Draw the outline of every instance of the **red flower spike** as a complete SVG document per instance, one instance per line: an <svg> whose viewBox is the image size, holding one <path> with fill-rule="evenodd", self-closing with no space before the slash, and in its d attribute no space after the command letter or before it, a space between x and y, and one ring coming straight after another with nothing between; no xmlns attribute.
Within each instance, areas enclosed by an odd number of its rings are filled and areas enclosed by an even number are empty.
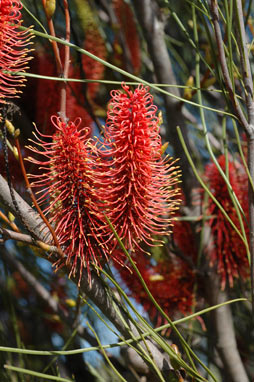
<svg viewBox="0 0 254 382"><path fill-rule="evenodd" d="M0 104L6 102L5 98L10 98L17 97L20 91L16 89L24 85L24 77L20 76L13 76L9 74L2 72L6 70L13 72L19 71L24 72L27 67L27 61L30 59L26 56L30 50L26 47L30 44L31 34L29 30L21 31L17 28L22 24L20 11L22 8L22 3L18 0L0 0Z"/></svg>
<svg viewBox="0 0 254 382"><path fill-rule="evenodd" d="M149 257L137 253L132 255L142 276L154 298L169 317L176 317L180 313L185 314L190 313L194 303L194 295L193 290L195 279L194 273L186 263L173 255L172 258L160 261L155 265L152 264ZM116 264L116 267L129 290L129 294L143 307L155 324L156 327L166 323L165 319L159 314L156 308L144 290L138 277L135 272L129 272L127 268L122 267Z"/></svg>
<svg viewBox="0 0 254 382"><path fill-rule="evenodd" d="M94 157L96 149L87 137L89 133L89 129L79 129L81 120L77 119L73 122L64 123L54 115L51 119L56 131L53 137L41 136L45 138L52 138L52 142L48 143L37 136L38 143L34 142L40 148L29 147L31 151L44 156L46 161L39 161L30 157L29 159L32 163L43 166L41 168L45 172L41 175L31 175L35 180L32 186L40 189L42 194L38 201L39 203L49 202L48 206L43 210L49 217L49 221L53 225L60 244L63 248L67 256L66 261L61 258L57 263L58 268L62 266L66 263L72 263L70 275L75 274L79 264L80 270L80 282L83 269L86 268L90 280L90 263L93 262L100 266L100 258L102 258L104 253L96 233L96 228L102 224L97 216L99 216L96 205L96 197L94 193L95 161Z"/></svg>
<svg viewBox="0 0 254 382"><path fill-rule="evenodd" d="M84 49L88 51L101 59L106 60L107 55L106 50L105 43L98 29L94 29L90 28L92 29L87 31L85 40L84 45ZM103 79L104 75L105 68L103 64L91 58L86 55L82 55L82 63L86 78L92 80L99 80ZM92 82L87 84L87 93L88 97L92 100L94 99L99 89L100 83L96 82Z"/></svg>
<svg viewBox="0 0 254 382"><path fill-rule="evenodd" d="M80 25L83 30L85 34L84 49L96 56L104 60L106 60L107 53L106 49L106 45L104 40L101 34L97 19L92 8L91 7L88 0L74 0L77 8L77 14L80 20ZM82 61L83 69L85 73L85 78L93 80L99 80L103 79L105 67L103 64L91 58L86 55L82 55ZM93 101L98 91L100 85L97 81L92 83L87 83L87 95L89 99Z"/></svg>
<svg viewBox="0 0 254 382"><path fill-rule="evenodd" d="M229 286L232 287L234 282L234 278L242 277L243 279L247 277L248 273L248 261L245 247L241 239L210 197L208 203L208 215L215 215L215 217L210 219L209 224L211 228L213 240L213 247L209 249L210 263L212 266L217 263L217 270L221 277L221 288L224 289L228 279ZM213 194L223 207L237 228L241 231L239 221L225 182L219 173L217 168L213 162L206 167L205 174L209 182L211 190ZM247 180L247 176L241 164L236 162L229 161L229 181L242 207L247 219L248 219L248 202L246 196ZM220 155L218 162L224 172L226 167L225 162L225 155ZM248 227L244 219L243 219L247 236L248 238Z"/></svg>
<svg viewBox="0 0 254 382"><path fill-rule="evenodd" d="M141 64L141 60L140 45L139 38L136 26L136 24L133 12L129 4L128 4L123 0L113 0L113 5L121 30L125 37L126 43L128 47L130 53L131 63L134 69L134 73L138 74L140 72Z"/></svg>
<svg viewBox="0 0 254 382"><path fill-rule="evenodd" d="M103 203L104 210L127 248L133 250L140 247L138 242L143 241L150 246L159 244L153 237L154 235L158 236L170 234L170 219L169 214L176 210L179 202L175 196L180 192L175 187L178 182L179 171L172 160L161 156L161 138L159 134L158 118L156 116L157 107L153 104L153 98L146 87L141 85L132 92L126 84L122 84L123 90L111 91L112 98L109 104L108 116L105 128L105 150L101 150L101 154L104 159L101 169L100 182L102 187L98 189L98 197ZM117 244L114 236L111 232L109 241L114 241L113 251Z"/></svg>

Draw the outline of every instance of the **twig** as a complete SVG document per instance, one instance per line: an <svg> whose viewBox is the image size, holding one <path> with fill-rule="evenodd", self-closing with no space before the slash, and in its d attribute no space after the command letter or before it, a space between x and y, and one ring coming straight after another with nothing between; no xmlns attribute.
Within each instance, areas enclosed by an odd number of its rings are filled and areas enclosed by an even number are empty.
<svg viewBox="0 0 254 382"><path fill-rule="evenodd" d="M58 75L61 76L63 72L63 69L60 54L58 46L56 41L52 40L50 40L50 41L52 45L55 58L56 62L57 70ZM42 2L47 19L48 24L50 33L51 36L56 37L52 16L50 17L46 10L46 0L42 0Z"/></svg>
<svg viewBox="0 0 254 382"><path fill-rule="evenodd" d="M14 222L10 221L6 215L1 211L0 212L0 218L6 223L16 232L20 232L20 231ZM32 241L32 238L31 239Z"/></svg>
<svg viewBox="0 0 254 382"><path fill-rule="evenodd" d="M218 5L217 0L211 0L211 8L212 20L214 28L217 46L218 51L218 55L221 66L224 81L230 97L232 103L237 116L241 124L244 128L248 137L251 133L251 130L247 120L235 95L228 69L226 59L225 53L223 45L223 40L219 22L219 16Z"/></svg>
<svg viewBox="0 0 254 382"><path fill-rule="evenodd" d="M65 123L66 120L66 99L67 83L62 81L61 85L60 98L60 116ZM65 16L66 32L66 41L70 43L70 16L68 6L68 2L69 1L65 0L63 1L64 7ZM70 50L69 46L65 45L64 48L64 65L63 76L64 78L68 78L69 67L70 63Z"/></svg>
<svg viewBox="0 0 254 382"><path fill-rule="evenodd" d="M46 251L53 253L59 253L58 247L52 246L44 242L39 240L35 240L29 235L7 229L0 227L0 234L6 242L6 240L13 240L18 241L35 246L36 246ZM50 258L46 258L49 260L50 262Z"/></svg>

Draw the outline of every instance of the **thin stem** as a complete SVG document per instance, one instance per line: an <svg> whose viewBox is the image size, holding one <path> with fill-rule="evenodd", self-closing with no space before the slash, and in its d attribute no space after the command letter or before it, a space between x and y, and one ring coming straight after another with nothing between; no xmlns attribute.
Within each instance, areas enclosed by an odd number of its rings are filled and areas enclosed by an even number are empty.
<svg viewBox="0 0 254 382"><path fill-rule="evenodd" d="M1 211L0 212L0 218L12 228L15 232L19 233L20 231L14 222L10 221L6 215ZM32 237L31 240L32 242Z"/></svg>
<svg viewBox="0 0 254 382"><path fill-rule="evenodd" d="M87 347L78 349L68 350L58 350L60 351L52 350L39 350L23 349L8 347L0 346L0 352L23 353L23 354L40 356L63 355L72 355L89 352L95 350L99 350L97 346ZM237 298L239 299L230 300L205 309L194 313L188 316L175 321L174 322L175 325L183 323L188 321L205 313L208 313L213 310L220 308L220 307L234 303L234 302L247 301L247 299L243 298ZM148 337L151 333L147 331L142 334L142 336L134 337L134 338L119 342L110 344L102 345L104 349L114 348L115 347L119 347L139 341L143 341L143 337ZM165 324L157 328L153 329L156 333L164 330L170 328L170 324ZM93 307L90 304L89 307ZM109 329L112 330L112 328Z"/></svg>
<svg viewBox="0 0 254 382"><path fill-rule="evenodd" d="M57 72L59 76L61 76L63 72L63 69L60 54L58 46L56 41L52 39L50 39L50 41L52 45L53 50L56 62ZM49 17L46 10L46 0L42 0L42 2L47 19L49 29L50 33L51 36L56 37L54 26L53 22L52 17Z"/></svg>
<svg viewBox="0 0 254 382"><path fill-rule="evenodd" d="M67 84L68 83L64 82L61 84L60 99L60 116L64 122L66 119L66 98ZM68 78L68 75L70 63L70 48L68 45L64 45L64 60L63 79ZM70 17L68 5L68 2L69 1L65 0L63 1L64 5L65 18L66 30L66 41L70 43Z"/></svg>
<svg viewBox="0 0 254 382"><path fill-rule="evenodd" d="M30 245L39 247L45 251L53 253L59 253L59 250L55 247L45 243L42 241L33 239L30 235L25 234L21 233L18 231L11 231L11 230L0 227L0 233L3 238L4 241L9 240L13 240L22 242ZM50 261L48 257L46 258ZM1 216L1 211L0 214Z"/></svg>

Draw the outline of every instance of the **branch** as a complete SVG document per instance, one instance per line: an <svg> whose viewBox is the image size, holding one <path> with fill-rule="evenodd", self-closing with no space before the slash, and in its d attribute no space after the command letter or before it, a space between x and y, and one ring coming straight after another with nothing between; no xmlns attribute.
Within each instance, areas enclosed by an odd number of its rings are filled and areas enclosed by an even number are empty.
<svg viewBox="0 0 254 382"><path fill-rule="evenodd" d="M29 235L7 229L0 227L0 234L2 237L2 241L13 240L36 246L46 251L53 253L59 253L58 248L54 246L49 245L39 240L35 240Z"/></svg>
<svg viewBox="0 0 254 382"><path fill-rule="evenodd" d="M213 320L214 331L217 341L216 345L226 373L229 377L229 382L249 382L248 378L238 351L234 328L230 305L225 305L211 312L212 322ZM216 305L228 301L228 297L226 291L221 291L219 278L215 271L208 274L205 280L206 294L206 298L210 305Z"/></svg>

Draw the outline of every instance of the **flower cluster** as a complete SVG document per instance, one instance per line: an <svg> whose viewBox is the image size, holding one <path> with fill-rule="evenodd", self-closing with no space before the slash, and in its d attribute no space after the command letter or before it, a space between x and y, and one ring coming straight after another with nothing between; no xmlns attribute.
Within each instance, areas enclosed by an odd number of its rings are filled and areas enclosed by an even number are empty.
<svg viewBox="0 0 254 382"><path fill-rule="evenodd" d="M239 277L246 278L247 274L248 264L246 249L240 237L211 198L208 199L208 209L207 214L214 216L208 221L211 228L213 243L213 247L209 249L209 256L211 265L217 264L217 270L221 277L221 288L224 289L227 281L232 288L234 279ZM215 197L225 210L236 227L241 231L240 226L239 219L229 194L227 186L214 163L212 163L207 166L205 173L210 186L211 191ZM247 179L246 174L239 162L234 162L230 159L228 164L229 182L242 207L246 217L248 220L248 203L246 195ZM218 159L218 162L224 172L226 169L226 163L225 156L221 155ZM248 227L245 219L243 219L245 229L248 238Z"/></svg>
<svg viewBox="0 0 254 382"><path fill-rule="evenodd" d="M55 229L59 242L66 254L66 259L59 259L58 266L62 266L65 261L71 264L71 274L75 274L80 265L80 280L85 267L90 275L90 262L100 266L100 260L109 258L124 265L122 257L117 250L117 242L106 220L105 215L110 219L118 234L122 238L128 250L141 250L141 241L149 245L155 245L159 242L154 237L170 234L170 215L178 206L176 185L178 181L179 171L172 160L166 157L162 159L158 122L152 97L147 88L140 86L133 92L124 84L123 91L113 91L108 113L104 142L94 141L89 138L89 128L80 129L80 120L64 122L59 118L51 117L55 130L50 143L47 136L37 137L38 148L29 147L32 151L45 157L46 161L29 158L35 165L42 165L43 175L33 175L34 181L32 185L41 189L40 203L48 202L44 210Z"/></svg>
<svg viewBox="0 0 254 382"><path fill-rule="evenodd" d="M18 27L22 24L20 11L22 7L20 0L1 0L0 3L0 104L6 102L6 98L10 98L17 97L20 91L17 89L23 86L24 78L23 76L14 76L4 71L13 72L17 71L21 72L25 71L28 59L27 55L30 50L26 47L30 44L31 34L29 29L24 31L19 30Z"/></svg>

